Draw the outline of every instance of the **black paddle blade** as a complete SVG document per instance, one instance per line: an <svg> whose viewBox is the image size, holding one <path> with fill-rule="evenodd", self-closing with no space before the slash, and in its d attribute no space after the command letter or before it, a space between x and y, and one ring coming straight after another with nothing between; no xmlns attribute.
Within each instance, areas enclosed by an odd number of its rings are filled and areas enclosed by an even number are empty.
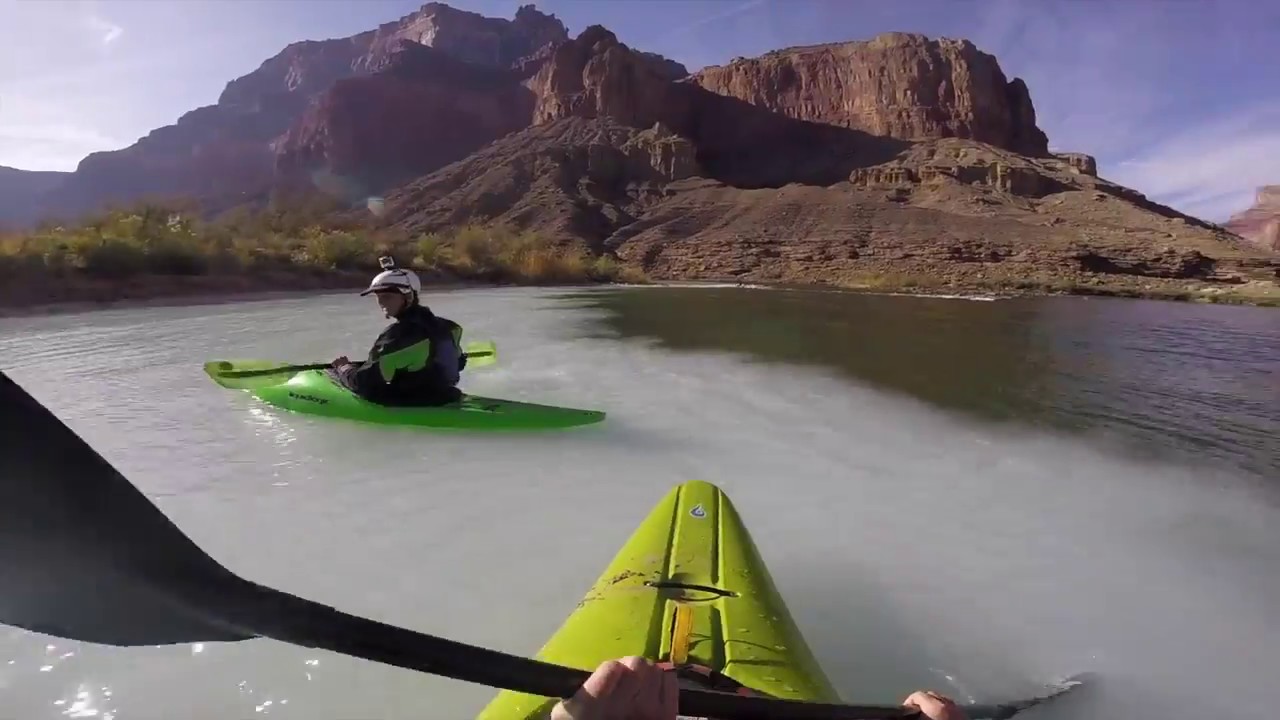
<svg viewBox="0 0 1280 720"><path fill-rule="evenodd" d="M1069 692L1082 686L1091 676L1086 673L1081 673L1061 680L1047 687L1045 692L1038 696L994 705L961 706L967 716L973 720L1007 720L1030 708L1060 697Z"/></svg>
<svg viewBox="0 0 1280 720"><path fill-rule="evenodd" d="M239 593L242 583L195 545L112 466L6 374L0 371L0 589L0 623L70 639L124 646L246 639L253 636L194 609L206 603L184 601L204 594Z"/></svg>

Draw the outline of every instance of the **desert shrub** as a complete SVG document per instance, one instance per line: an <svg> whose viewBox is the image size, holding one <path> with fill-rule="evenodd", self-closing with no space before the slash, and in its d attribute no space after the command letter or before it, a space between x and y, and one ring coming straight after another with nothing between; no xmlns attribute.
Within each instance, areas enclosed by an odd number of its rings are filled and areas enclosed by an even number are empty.
<svg viewBox="0 0 1280 720"><path fill-rule="evenodd" d="M566 247L534 232L518 230L506 225L465 225L452 231L411 236L400 229L371 229L333 222L325 203L297 204L274 200L263 209L239 208L206 221L182 206L150 204L107 210L76 224L46 223L29 232L8 232L0 235L0 274L25 270L52 274L79 273L99 277L122 278L145 273L179 275L240 272L274 272L292 269L355 271L377 271L377 258L386 254L419 269L470 279L541 283L622 280L632 282L643 281L643 275L633 268L625 268L612 256L593 257L572 246Z"/></svg>
<svg viewBox="0 0 1280 720"><path fill-rule="evenodd" d="M71 239L68 245L67 255L71 266L93 276L112 278L123 278L141 273L146 268L146 254L138 244L127 239L104 237L79 236Z"/></svg>
<svg viewBox="0 0 1280 720"><path fill-rule="evenodd" d="M445 243L441 236L435 233L421 235L416 242L416 252L413 263L417 267L428 270L436 270L443 269L446 258Z"/></svg>
<svg viewBox="0 0 1280 720"><path fill-rule="evenodd" d="M323 269L340 270L351 270L370 269L377 266L375 249L367 242L349 231L327 231L313 227L308 230L299 250L302 264L309 264Z"/></svg>

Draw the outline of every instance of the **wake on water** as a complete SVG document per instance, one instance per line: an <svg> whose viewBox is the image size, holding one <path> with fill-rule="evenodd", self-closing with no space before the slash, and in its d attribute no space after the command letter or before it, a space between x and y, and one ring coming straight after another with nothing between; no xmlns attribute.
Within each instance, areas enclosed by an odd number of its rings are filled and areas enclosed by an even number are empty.
<svg viewBox="0 0 1280 720"><path fill-rule="evenodd" d="M32 319L0 325L9 372L111 459L212 555L246 577L380 620L513 652L531 654L559 624L653 503L676 482L697 477L723 486L737 505L801 630L844 697L854 703L898 703L912 688L927 687L980 703L1036 695L1062 676L1091 672L1087 685L1020 718L1142 718L1265 717L1272 709L1263 689L1280 663L1280 518L1270 490L1223 471L1139 463L1075 439L983 425L820 373L713 353L671 354L642 341L580 339L592 312L569 308L546 292L486 291L436 295L433 307L499 344L499 364L466 380L471 393L609 410L605 424L574 433L494 438L390 430L282 414L201 381L199 363L225 355L313 359L361 351L380 324L364 302L345 297L198 310L174 308L101 314L93 319ZM15 631L0 638L0 716L53 717L78 706L119 717L229 717L263 712L286 717L468 717L491 696L492 690L262 641L218 646L128 650L75 645Z"/></svg>

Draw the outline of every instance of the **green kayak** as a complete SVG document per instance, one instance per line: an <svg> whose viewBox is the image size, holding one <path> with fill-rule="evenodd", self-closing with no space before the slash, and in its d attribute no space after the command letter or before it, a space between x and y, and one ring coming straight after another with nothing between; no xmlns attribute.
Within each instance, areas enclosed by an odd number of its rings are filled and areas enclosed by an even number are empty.
<svg viewBox="0 0 1280 720"><path fill-rule="evenodd" d="M461 402L442 406L394 407L371 403L359 397L335 381L325 370L309 370L294 374L286 382L250 389L253 395L269 404L295 412L382 424L427 427L441 429L492 430L527 430L568 428L601 422L605 417L605 412L567 408L466 395Z"/></svg>
<svg viewBox="0 0 1280 720"><path fill-rule="evenodd" d="M604 661L634 655L700 669L682 674L685 680L729 692L747 691L780 698L826 702L841 702L793 622L748 533L726 495L716 485L692 480L672 490L650 513L569 617L538 653L538 659L591 671ZM555 700L503 690L478 716L483 720L526 720L546 718ZM686 678L707 678L705 683Z"/></svg>

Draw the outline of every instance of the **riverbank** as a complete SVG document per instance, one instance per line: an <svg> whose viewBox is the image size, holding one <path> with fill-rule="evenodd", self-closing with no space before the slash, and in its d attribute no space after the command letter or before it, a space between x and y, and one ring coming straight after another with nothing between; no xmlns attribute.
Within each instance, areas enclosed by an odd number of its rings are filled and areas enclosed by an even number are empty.
<svg viewBox="0 0 1280 720"><path fill-rule="evenodd" d="M366 273L344 272L281 272L242 276L138 276L125 281L107 281L83 278L55 286L32 283L26 286L4 285L0 288L0 318L77 313L98 310L149 307L212 305L357 292L367 286L370 276ZM477 281L453 278L424 279L424 294L476 288L521 286L521 282Z"/></svg>
<svg viewBox="0 0 1280 720"><path fill-rule="evenodd" d="M132 304L197 304L356 288L378 271L379 257L390 256L419 273L425 285L436 287L650 282L643 270L608 253L599 254L568 239L498 225L461 227L447 234L408 235L400 232L318 224L323 213L292 212L284 208L205 222L175 209L143 204L136 208L109 211L76 227L49 227L22 234L0 235L0 315L74 311ZM881 293L956 296L1092 295L1280 307L1280 271L1275 262L1233 263L1192 276L1168 277L1176 270L1139 263L1147 274L1084 271L1076 265L951 261L915 252L899 262L885 261L854 269L819 263L812 266L758 264L746 272L719 277L726 269L709 274L707 265L655 268L655 280L745 283L781 287L822 288Z"/></svg>
<svg viewBox="0 0 1280 720"><path fill-rule="evenodd" d="M114 308L220 304L354 291L368 283L368 272L299 269L231 275L170 276L140 275L118 280L83 276L63 277L52 283L45 277L21 282L7 277L0 287L0 318L81 312ZM735 279L709 280L655 280L646 284L713 285L746 285L769 289L788 289L985 299L1062 295L1097 296L1272 307L1280 307L1280 284L1259 280L1227 285L1174 279L1140 278L1127 282L1095 277L939 283L920 277L887 274L828 283L797 284ZM572 286L594 281L530 282L517 280L477 280L430 273L423 276L425 292L473 288L530 285ZM642 282L633 277L626 283Z"/></svg>
<svg viewBox="0 0 1280 720"><path fill-rule="evenodd" d="M0 291L0 317L16 317L36 315L73 313L107 309L175 305L202 305L296 297L361 288L368 282L367 274L347 273L295 273L283 272L236 276L139 276L115 280L82 277L61 279L52 285L41 278L20 282L7 277Z"/></svg>
<svg viewBox="0 0 1280 720"><path fill-rule="evenodd" d="M145 205L135 209L111 211L75 227L48 227L22 234L0 235L0 315L84 310L132 304L200 303L364 287L380 269L380 257L391 256L399 266L413 269L430 287L463 287L471 285L565 285L599 282L644 282L644 274L622 266L610 255L594 255L582 247L559 243L537 234L499 226L467 226L447 235L430 234L411 236L389 231L368 231L311 224L306 214L292 219L267 212L208 223L164 207Z"/></svg>

